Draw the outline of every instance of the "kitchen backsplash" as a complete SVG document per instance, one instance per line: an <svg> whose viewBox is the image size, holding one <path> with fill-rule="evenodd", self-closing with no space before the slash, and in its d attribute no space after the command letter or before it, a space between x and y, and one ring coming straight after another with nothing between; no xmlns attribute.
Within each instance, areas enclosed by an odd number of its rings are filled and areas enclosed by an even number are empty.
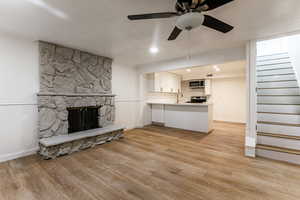
<svg viewBox="0 0 300 200"><path fill-rule="evenodd" d="M181 84L182 94L181 98L180 98L182 102L190 101L191 97L194 96L205 96L205 90L203 88L195 89L191 89L189 86L189 81L182 81Z"/></svg>
<svg viewBox="0 0 300 200"><path fill-rule="evenodd" d="M149 102L156 103L176 103L177 99L177 94L167 93L157 93L153 92L155 93L148 93L147 101Z"/></svg>

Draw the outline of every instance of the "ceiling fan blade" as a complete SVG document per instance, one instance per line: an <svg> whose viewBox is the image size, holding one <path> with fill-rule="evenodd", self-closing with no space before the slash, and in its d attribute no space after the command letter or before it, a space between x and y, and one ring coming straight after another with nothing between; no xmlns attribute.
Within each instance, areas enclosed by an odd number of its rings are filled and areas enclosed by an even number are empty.
<svg viewBox="0 0 300 200"><path fill-rule="evenodd" d="M130 20L140 20L151 19L168 18L176 16L178 16L178 13L174 12L165 12L161 13L151 13L147 14L133 15L129 15L128 18Z"/></svg>
<svg viewBox="0 0 300 200"><path fill-rule="evenodd" d="M202 25L204 25L205 26L221 32L224 33L226 33L234 29L234 27L219 20L213 17L206 15L204 15L204 21Z"/></svg>
<svg viewBox="0 0 300 200"><path fill-rule="evenodd" d="M168 39L169 41L174 40L179 36L182 31L183 30L179 29L176 25Z"/></svg>
<svg viewBox="0 0 300 200"><path fill-rule="evenodd" d="M222 6L235 0L206 0L203 4L208 6L209 7L205 10L209 11L207 10L212 10L214 9Z"/></svg>

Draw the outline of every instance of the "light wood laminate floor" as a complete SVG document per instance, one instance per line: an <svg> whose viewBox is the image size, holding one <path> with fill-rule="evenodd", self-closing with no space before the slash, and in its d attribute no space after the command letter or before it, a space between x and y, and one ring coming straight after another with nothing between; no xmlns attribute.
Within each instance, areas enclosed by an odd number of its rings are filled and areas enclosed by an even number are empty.
<svg viewBox="0 0 300 200"><path fill-rule="evenodd" d="M260 158L253 159L244 157L244 126L240 125L223 123L216 123L214 132L208 135L174 129L151 126L141 129L132 130L127 132L124 139L71 155L48 161L40 160L38 156L31 156L0 164L0 200L121 200L199 200L246 200L250 199L257 200L300 200L300 167L293 165Z"/></svg>

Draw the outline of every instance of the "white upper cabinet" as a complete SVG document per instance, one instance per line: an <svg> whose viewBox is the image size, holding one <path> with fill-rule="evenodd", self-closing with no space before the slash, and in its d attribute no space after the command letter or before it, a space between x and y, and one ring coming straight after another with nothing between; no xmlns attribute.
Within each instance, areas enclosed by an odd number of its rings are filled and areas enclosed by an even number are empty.
<svg viewBox="0 0 300 200"><path fill-rule="evenodd" d="M152 92L161 92L172 93L176 93L181 90L181 76L172 73L166 72L157 72L159 73L154 73L148 76L150 77L149 82L149 91Z"/></svg>

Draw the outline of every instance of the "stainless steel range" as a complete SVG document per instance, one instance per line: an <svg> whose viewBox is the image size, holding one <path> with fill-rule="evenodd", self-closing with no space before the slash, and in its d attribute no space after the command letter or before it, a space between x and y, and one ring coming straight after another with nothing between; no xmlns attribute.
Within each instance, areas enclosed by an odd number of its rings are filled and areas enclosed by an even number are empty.
<svg viewBox="0 0 300 200"><path fill-rule="evenodd" d="M207 97L205 96L192 96L190 101L186 102L189 103L206 103L207 101Z"/></svg>

